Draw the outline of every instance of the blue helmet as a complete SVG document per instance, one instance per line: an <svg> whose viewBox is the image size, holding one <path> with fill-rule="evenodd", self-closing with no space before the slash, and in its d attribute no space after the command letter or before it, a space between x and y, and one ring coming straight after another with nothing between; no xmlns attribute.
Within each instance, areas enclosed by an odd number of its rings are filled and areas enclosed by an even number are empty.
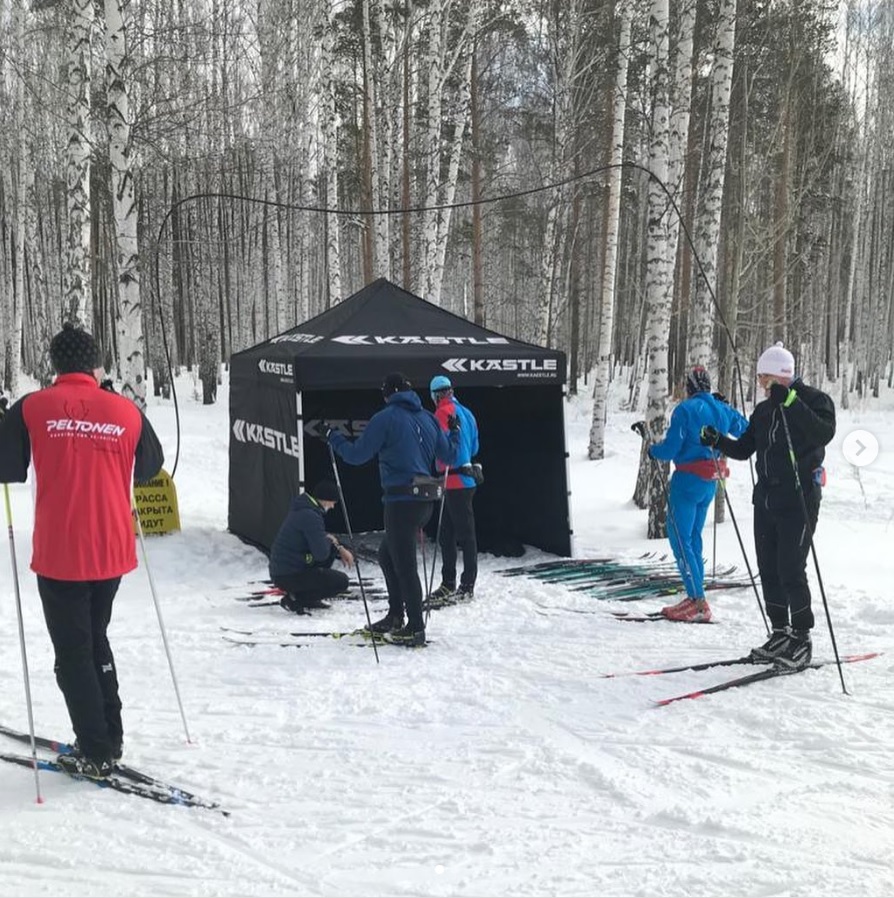
<svg viewBox="0 0 894 898"><path fill-rule="evenodd" d="M450 379L443 375L438 375L433 377L430 383L430 392L433 396L438 393L443 391L452 389L452 385Z"/></svg>

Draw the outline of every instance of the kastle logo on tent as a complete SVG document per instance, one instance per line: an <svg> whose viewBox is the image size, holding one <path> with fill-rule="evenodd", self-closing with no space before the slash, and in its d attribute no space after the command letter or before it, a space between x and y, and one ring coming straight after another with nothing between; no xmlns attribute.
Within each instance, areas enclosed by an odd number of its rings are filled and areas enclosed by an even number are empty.
<svg viewBox="0 0 894 898"><path fill-rule="evenodd" d="M286 333L272 338L269 342L273 344L284 342L304 343L309 344L318 343L324 339L322 336L305 333Z"/></svg>
<svg viewBox="0 0 894 898"><path fill-rule="evenodd" d="M291 363L285 362L277 362L261 359L258 363L259 370L263 373L291 377L293 376L293 367Z"/></svg>
<svg viewBox="0 0 894 898"><path fill-rule="evenodd" d="M489 337L485 339L465 336L441 336L355 335L342 335L331 338L331 342L335 342L347 345L373 346L378 345L457 345L474 346L507 345L510 341L504 337Z"/></svg>
<svg viewBox="0 0 894 898"><path fill-rule="evenodd" d="M353 438L362 434L369 422L368 419L312 419L305 422L304 431L313 437L325 439L323 428L324 423L331 429L339 432L349 438Z"/></svg>
<svg viewBox="0 0 894 898"><path fill-rule="evenodd" d="M296 458L300 457L298 438L297 434L286 434L273 428L236 419L233 424L233 433L237 441L244 443L254 443L266 448L274 450Z"/></svg>
<svg viewBox="0 0 894 898"><path fill-rule="evenodd" d="M554 377L557 373L557 360L553 359L486 359L452 358L444 361L441 367L448 371L461 373L494 371L499 372L517 372L519 377Z"/></svg>

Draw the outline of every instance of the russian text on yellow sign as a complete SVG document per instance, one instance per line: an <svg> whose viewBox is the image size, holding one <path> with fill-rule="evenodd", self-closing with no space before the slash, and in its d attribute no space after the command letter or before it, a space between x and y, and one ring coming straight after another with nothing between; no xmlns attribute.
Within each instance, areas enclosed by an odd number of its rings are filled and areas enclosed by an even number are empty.
<svg viewBox="0 0 894 898"><path fill-rule="evenodd" d="M177 531L181 530L176 490L173 480L163 468L156 477L144 484L134 487L134 500L144 534L149 535Z"/></svg>

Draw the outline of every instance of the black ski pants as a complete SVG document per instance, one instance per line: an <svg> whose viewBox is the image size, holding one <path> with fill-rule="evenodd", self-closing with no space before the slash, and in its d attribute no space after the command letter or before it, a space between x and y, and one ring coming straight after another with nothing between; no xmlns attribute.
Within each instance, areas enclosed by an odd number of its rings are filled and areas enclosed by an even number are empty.
<svg viewBox="0 0 894 898"><path fill-rule="evenodd" d="M463 568L460 586L469 589L473 589L477 578L477 545L473 504L476 487L458 489L450 489L445 492L444 497L445 506L440 528L439 543L442 554L442 583L452 586L457 584L457 545L462 548Z"/></svg>
<svg viewBox="0 0 894 898"><path fill-rule="evenodd" d="M118 683L113 656L107 637L113 602L120 584L120 578L92 581L65 581L52 579L37 575L37 583L49 635L55 651L55 672L57 683L65 699L73 729L83 754L96 761L111 759L114 749L121 747L123 732Z"/></svg>
<svg viewBox="0 0 894 898"><path fill-rule="evenodd" d="M757 561L767 614L773 628L782 629L791 624L792 629L808 631L814 627L814 619L806 570L807 557L810 549L811 535L817 524L820 501L818 490L812 490L805 496L810 524L808 530L802 509L798 506L777 510L768 510L760 500L754 507L754 533Z"/></svg>
<svg viewBox="0 0 894 898"><path fill-rule="evenodd" d="M417 566L417 542L420 531L430 519L435 505L434 501L411 500L384 503L384 524L385 534L378 551L378 558L388 589L390 612L403 614L405 609L409 624L415 632L424 629L422 602L423 592Z"/></svg>
<svg viewBox="0 0 894 898"><path fill-rule="evenodd" d="M349 578L345 573L328 567L316 566L290 574L280 574L273 578L274 584L292 595L298 604L303 604L332 597L347 590L349 583Z"/></svg>

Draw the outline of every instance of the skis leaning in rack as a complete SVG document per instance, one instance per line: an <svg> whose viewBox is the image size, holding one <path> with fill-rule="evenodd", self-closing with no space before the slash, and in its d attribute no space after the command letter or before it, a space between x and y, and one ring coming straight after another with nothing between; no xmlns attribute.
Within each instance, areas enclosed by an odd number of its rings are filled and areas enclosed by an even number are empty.
<svg viewBox="0 0 894 898"><path fill-rule="evenodd" d="M206 800L192 793L129 766L118 763L112 775L103 779L94 779L69 773L55 760L37 758L38 769L61 773L74 779L86 781L127 794L139 796L161 803L203 808L216 811L228 817L229 812L221 808L219 803ZM59 754L69 754L74 750L70 744L40 736L35 736L35 746ZM33 769L33 759L29 756L2 753L0 760ZM30 746L31 738L29 734L20 732L0 724L0 734Z"/></svg>

